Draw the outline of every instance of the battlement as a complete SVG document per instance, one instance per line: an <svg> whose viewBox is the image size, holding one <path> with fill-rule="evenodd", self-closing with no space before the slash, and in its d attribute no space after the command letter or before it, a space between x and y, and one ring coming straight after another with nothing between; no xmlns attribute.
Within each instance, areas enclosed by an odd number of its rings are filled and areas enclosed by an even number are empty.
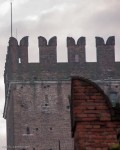
<svg viewBox="0 0 120 150"><path fill-rule="evenodd" d="M72 46L76 46L74 45L79 46L85 46L86 45L86 41L85 37L81 37L77 40L77 44L75 44L75 40L71 37L67 37L67 47Z"/></svg>
<svg viewBox="0 0 120 150"><path fill-rule="evenodd" d="M94 75L91 73L93 70L97 72L99 77L99 73L105 74L107 75L111 73L112 75L115 74L119 74L114 72L116 71L119 72L117 67L119 63L115 61L115 48L114 50L115 42L115 37L113 36L109 37L105 43L104 39L100 37L96 37L97 58L97 62L86 62L86 52L85 48L86 44L86 38L84 37L80 37L75 43L75 40L71 37L67 37L67 46L68 58L68 62L64 63L57 63L57 37L55 36L51 38L47 41L48 40L44 37L40 36L38 38L39 54L39 58L40 62L36 63L29 63L28 60L28 44L29 46L28 40L28 36L21 38L19 45L17 39L13 38L15 37L10 37L9 42L7 57L6 56L5 74L16 74L21 72L21 74L31 72L31 70L34 70L35 74L39 74L45 72L49 73L52 72L52 75L55 74L55 76L59 76L57 72L66 74L64 73L71 75L73 71L75 75L77 71L78 72L82 74L82 73L87 72L85 73ZM46 73L43 74L46 75ZM41 77L42 79L42 74Z"/></svg>
<svg viewBox="0 0 120 150"><path fill-rule="evenodd" d="M106 45L104 39L100 37L96 37L96 46L104 46L102 45L106 46L104 45L109 46L107 45L111 46L109 45L114 46L115 44L115 38L116 37L112 36L108 38L106 42Z"/></svg>
<svg viewBox="0 0 120 150"><path fill-rule="evenodd" d="M47 44L47 41L44 37L40 36L38 38L39 45L40 47L45 46L57 46L57 37L55 36L51 38L48 42Z"/></svg>
<svg viewBox="0 0 120 150"><path fill-rule="evenodd" d="M39 55L39 59L41 63L42 63L49 62L47 61L48 59L50 64L52 63L56 63L57 61L56 49L57 47L57 37L55 36L51 38L47 41L48 40L44 37L40 36L38 37ZM85 49L86 43L86 39L85 37L81 37L75 42L74 38L70 37L67 37L67 41L68 57L68 62L77 62L82 63L86 61ZM104 51L102 55L102 57L104 57L104 53L111 47L113 50L114 52L115 38L116 37L112 36L107 39L106 44L104 40L104 39L100 37L96 37L96 41L97 53L98 51L97 56L99 55L98 49L104 49ZM27 48L29 44L28 43L28 36L25 36L27 37L23 37L20 41L20 44L18 44L18 40L13 37L10 38L9 43L9 47L17 46L21 50L17 50L21 54L17 54L16 58L17 57L21 58L19 56L26 52L27 54L28 52L28 50L23 50L23 46ZM28 53L26 57L27 58L23 58L28 60ZM50 60L50 58L52 55L53 57ZM98 58L97 60L100 58L96 57Z"/></svg>

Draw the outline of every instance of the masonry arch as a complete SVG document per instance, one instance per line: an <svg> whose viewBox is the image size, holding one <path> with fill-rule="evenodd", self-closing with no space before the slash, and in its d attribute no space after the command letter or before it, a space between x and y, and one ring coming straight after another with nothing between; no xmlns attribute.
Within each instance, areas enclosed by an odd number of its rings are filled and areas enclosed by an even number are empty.
<svg viewBox="0 0 120 150"><path fill-rule="evenodd" d="M101 149L101 147L107 149L111 146L111 142L116 144L118 143L117 134L120 128L120 120L116 118L116 113L109 99L102 89L95 83L91 80L80 77L73 77L71 83L71 113L72 131L72 135L74 138L75 150L84 149ZM120 113L120 108L119 111Z"/></svg>

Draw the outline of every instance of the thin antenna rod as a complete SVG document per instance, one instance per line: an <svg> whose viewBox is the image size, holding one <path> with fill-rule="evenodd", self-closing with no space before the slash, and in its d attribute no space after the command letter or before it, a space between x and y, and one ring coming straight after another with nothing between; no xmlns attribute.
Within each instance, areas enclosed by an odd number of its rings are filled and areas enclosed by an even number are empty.
<svg viewBox="0 0 120 150"><path fill-rule="evenodd" d="M11 5L11 38L12 36L12 2L10 3Z"/></svg>
<svg viewBox="0 0 120 150"><path fill-rule="evenodd" d="M17 32L17 28L16 31L16 40L17 38L17 34L18 36Z"/></svg>

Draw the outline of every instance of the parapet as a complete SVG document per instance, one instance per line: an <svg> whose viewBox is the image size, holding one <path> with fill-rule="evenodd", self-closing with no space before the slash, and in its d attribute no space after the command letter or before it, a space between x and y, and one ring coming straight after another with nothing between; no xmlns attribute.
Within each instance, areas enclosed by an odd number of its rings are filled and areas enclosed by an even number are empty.
<svg viewBox="0 0 120 150"><path fill-rule="evenodd" d="M28 46L28 36L26 36L24 37L20 40L20 46Z"/></svg>
<svg viewBox="0 0 120 150"><path fill-rule="evenodd" d="M16 38L12 37L10 37L9 42L9 46L18 46L18 42Z"/></svg>
<svg viewBox="0 0 120 150"><path fill-rule="evenodd" d="M115 45L115 38L116 37L112 36L108 38L106 44L107 45Z"/></svg>
<svg viewBox="0 0 120 150"><path fill-rule="evenodd" d="M55 36L49 39L48 44L46 39L47 38L45 38L41 36L39 38L38 36L39 50L39 59L41 64L46 64L44 65L52 64L56 64L57 62L57 51L56 53L57 49L56 51L57 43L57 37Z"/></svg>
<svg viewBox="0 0 120 150"><path fill-rule="evenodd" d="M23 68L27 69L26 68L28 63L28 36L25 37L24 37L20 40L20 44L18 44L18 42L16 38L12 37L10 37L9 41L8 52L6 60L6 66L10 66L8 68L9 71L11 67L11 71L13 72L17 72L19 64L21 64Z"/></svg>
<svg viewBox="0 0 120 150"><path fill-rule="evenodd" d="M48 43L49 46L57 46L57 37L55 36L51 38Z"/></svg>
<svg viewBox="0 0 120 150"><path fill-rule="evenodd" d="M20 67L20 65L26 70L27 70L28 62L28 46L29 44L27 35L20 40L20 44L18 44L18 40L13 37L10 37L9 41L8 52L6 60L7 64L13 65L12 66L8 68L12 68L14 72L16 72L19 65ZM99 70L105 71L108 70L112 71L114 70L115 58L114 48L115 42L115 38L114 36L110 36L105 43L104 39L101 37L96 37L97 57L97 63ZM38 38L39 52L40 62L37 64L47 65L45 66L49 65L49 66L57 64L57 54L56 50L57 46L57 37L55 36L51 37L47 42L47 39L45 37L39 36ZM83 69L86 64L86 52L85 48L86 44L86 39L87 38L83 37L78 38L77 42L75 42L75 39L71 37L67 37L67 41L68 59L68 64L75 63L83 67Z"/></svg>
<svg viewBox="0 0 120 150"><path fill-rule="evenodd" d="M67 46L75 46L75 40L71 37L67 37Z"/></svg>
<svg viewBox="0 0 120 150"><path fill-rule="evenodd" d="M115 65L114 67L115 63L115 52L114 48L115 42L115 38L114 36L110 36L107 40L105 45L104 39L100 37L96 37L96 41L97 53L97 59L98 65L100 69L101 70L105 72L109 70L110 71L112 71L110 72L114 71Z"/></svg>
<svg viewBox="0 0 120 150"><path fill-rule="evenodd" d="M74 38L70 37L67 37L67 41L68 55L68 62L71 63L78 63L83 65L86 61L85 50L85 46L86 42L85 37L80 37L77 41L77 45L75 42Z"/></svg>
<svg viewBox="0 0 120 150"><path fill-rule="evenodd" d="M57 46L57 37L55 36L49 39L48 43L47 45L47 41L46 38L45 38L41 36L38 37L38 42L40 47L45 46Z"/></svg>
<svg viewBox="0 0 120 150"><path fill-rule="evenodd" d="M84 45L86 45L86 42L85 37L80 37L77 42L78 47L79 46Z"/></svg>
<svg viewBox="0 0 120 150"><path fill-rule="evenodd" d="M114 36L110 36L107 40L106 45L103 38L101 37L96 37L96 46L110 45L115 45L115 37Z"/></svg>
<svg viewBox="0 0 120 150"><path fill-rule="evenodd" d="M38 37L39 46L47 46L47 42L46 38L45 38L41 36Z"/></svg>
<svg viewBox="0 0 120 150"><path fill-rule="evenodd" d="M77 42L77 44L75 44L75 42L74 38L70 37L67 37L67 47L70 46L76 46L74 45L81 46L85 46L86 44L86 42L85 37L80 37Z"/></svg>

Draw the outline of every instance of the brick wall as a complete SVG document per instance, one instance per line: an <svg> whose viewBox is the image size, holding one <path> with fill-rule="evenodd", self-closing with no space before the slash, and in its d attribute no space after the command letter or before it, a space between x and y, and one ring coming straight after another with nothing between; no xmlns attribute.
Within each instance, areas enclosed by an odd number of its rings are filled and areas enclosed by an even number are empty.
<svg viewBox="0 0 120 150"><path fill-rule="evenodd" d="M9 106L8 111L9 113L7 115L7 121L6 119L7 123L6 121L7 127L6 125L7 129L6 132L7 130L7 144L8 148L6 149L11 150L13 149L14 141L14 104L12 99L13 95L13 94L11 91L10 97L11 101L9 101Z"/></svg>
<svg viewBox="0 0 120 150"><path fill-rule="evenodd" d="M77 78L72 80L72 123L73 133L75 145L75 150L107 150L109 146L110 146L115 143L118 143L117 138L117 133L120 127L120 121L116 119L113 122L112 118L113 114L115 115L110 102L109 100L101 89L96 85L90 81L81 78Z"/></svg>
<svg viewBox="0 0 120 150"><path fill-rule="evenodd" d="M48 41L43 37L38 37L39 53L40 62L36 63L28 63L28 37L25 37L20 40L20 45L15 37L11 37L9 41L8 52L6 58L4 77L5 85L5 96L6 96L4 112L3 116L7 120L7 124L8 144L15 146L18 145L25 146L29 145L33 150L33 148L46 150L52 148L52 150L59 148L59 141L62 150L73 150L72 144L70 122L70 115L68 103L68 97L70 94L70 84L71 76L79 76L88 78L93 80L100 85L101 88L107 93L114 91L118 93L118 97L120 97L120 66L120 62L115 62L114 57L114 37L109 37L105 45L103 38L96 38L97 54L97 62L86 62L86 55L85 48L86 42L85 37L80 37L76 43L74 39L70 37L67 38L68 58L68 62L60 63L57 62L57 38L53 37ZM96 116L92 114L91 117L87 115L84 119L95 119ZM28 125L32 135L26 135L26 129ZM45 87L49 81L50 87ZM93 111L94 107L90 105L91 109L89 110ZM104 119L103 115L100 119ZM100 116L98 112L98 118ZM50 129L52 125L52 130Z"/></svg>
<svg viewBox="0 0 120 150"><path fill-rule="evenodd" d="M11 130L7 132L8 134L8 142L11 146L17 150L21 149L21 150L25 149L34 150L59 150L59 144L62 150L73 150L73 140L71 136L70 113L70 106L68 96L69 98L70 92L70 82L66 81L67 82L59 81L44 81L40 82L33 82L13 83L10 89L11 90L9 102L12 102L11 104L9 103L9 107L7 121L7 127ZM29 128L29 133L27 133L27 128ZM13 113L10 112L12 111Z"/></svg>

